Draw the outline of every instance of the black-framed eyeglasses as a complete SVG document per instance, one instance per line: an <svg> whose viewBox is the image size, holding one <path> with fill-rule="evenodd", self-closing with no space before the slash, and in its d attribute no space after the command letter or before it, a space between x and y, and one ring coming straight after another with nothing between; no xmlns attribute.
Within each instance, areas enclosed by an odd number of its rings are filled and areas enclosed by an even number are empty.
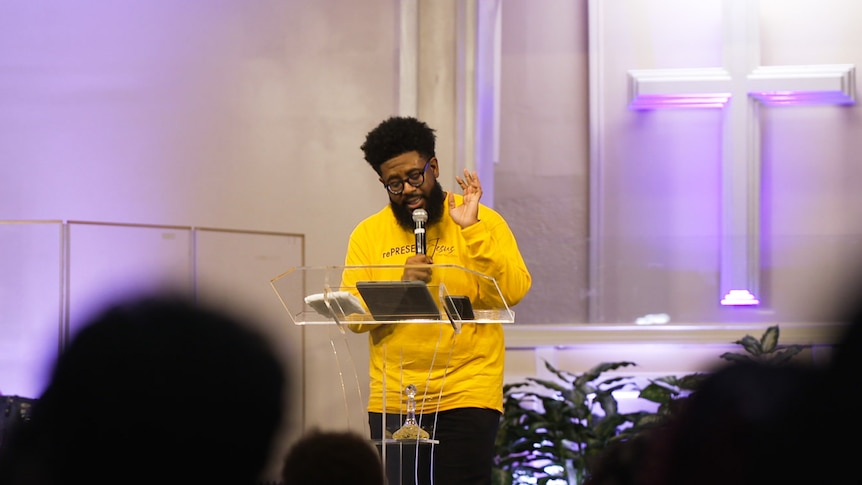
<svg viewBox="0 0 862 485"><path fill-rule="evenodd" d="M405 182L414 187L419 187L424 184L425 179L425 175L430 163L430 158L426 163L422 171L413 172L405 179L394 180L385 185L386 189L393 195L399 195L403 193L404 189L404 184Z"/></svg>

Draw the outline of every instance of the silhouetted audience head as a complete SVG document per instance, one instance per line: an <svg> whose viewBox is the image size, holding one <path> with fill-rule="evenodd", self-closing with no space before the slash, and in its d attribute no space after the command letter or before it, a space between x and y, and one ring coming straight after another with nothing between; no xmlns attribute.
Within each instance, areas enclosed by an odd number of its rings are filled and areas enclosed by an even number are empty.
<svg viewBox="0 0 862 485"><path fill-rule="evenodd" d="M246 320L174 295L154 295L117 303L98 315L76 335L56 363L47 388L34 405L29 425L22 427L0 467L0 481L7 483L69 484L76 483L102 484L209 483L242 484L257 483L269 458L271 448L282 419L287 382L284 366L264 337Z"/></svg>
<svg viewBox="0 0 862 485"><path fill-rule="evenodd" d="M862 386L859 385L862 374L862 287L855 285L852 290L848 291L843 304L842 313L839 320L845 323L833 352L830 365L835 379L840 379L844 392L852 392L856 398L862 397Z"/></svg>
<svg viewBox="0 0 862 485"><path fill-rule="evenodd" d="M742 485L827 483L820 480L824 477L817 445L822 433L823 370L810 366L737 362L722 367L708 377L669 424L665 438L669 440L665 449L669 456L662 460L665 476L664 485L698 484L705 485L732 483Z"/></svg>
<svg viewBox="0 0 862 485"><path fill-rule="evenodd" d="M304 435L289 449L283 464L282 475L283 485L382 485L386 483L381 459L378 451L364 436L348 431L323 431L315 430Z"/></svg>
<svg viewBox="0 0 862 485"><path fill-rule="evenodd" d="M830 460L830 468L849 476L855 476L858 472L857 465L862 447L855 442L855 438L862 433L862 422L857 417L862 401L862 297L862 288L858 284L848 289L847 298L842 309L842 320L846 324L832 353L827 380L824 387L828 391L822 398L826 407L823 431L818 448L823 450ZM861 277L855 281L862 281Z"/></svg>
<svg viewBox="0 0 862 485"><path fill-rule="evenodd" d="M659 484L658 477L656 470L663 471L663 466L655 458L663 455L659 448L665 444L663 440L657 439L661 430L653 428L642 432L624 440L614 441L608 444L599 455L593 456L588 466L589 472L584 485L636 485Z"/></svg>
<svg viewBox="0 0 862 485"><path fill-rule="evenodd" d="M822 439L827 435L823 402L830 397L824 390L825 370L811 365L780 365L751 362L734 362L718 368L705 379L694 393L663 424L625 442L615 444L605 450L596 462L587 485L748 485L838 483L830 480L836 476L833 465L823 466L828 463Z"/></svg>

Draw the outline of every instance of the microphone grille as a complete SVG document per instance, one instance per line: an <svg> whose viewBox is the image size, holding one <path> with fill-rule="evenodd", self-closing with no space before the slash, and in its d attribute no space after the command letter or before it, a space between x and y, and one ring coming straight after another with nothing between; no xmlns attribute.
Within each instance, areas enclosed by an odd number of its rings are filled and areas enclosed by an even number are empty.
<svg viewBox="0 0 862 485"><path fill-rule="evenodd" d="M412 218L414 222L427 222L428 218L428 214L426 210L420 208L416 209L412 212Z"/></svg>

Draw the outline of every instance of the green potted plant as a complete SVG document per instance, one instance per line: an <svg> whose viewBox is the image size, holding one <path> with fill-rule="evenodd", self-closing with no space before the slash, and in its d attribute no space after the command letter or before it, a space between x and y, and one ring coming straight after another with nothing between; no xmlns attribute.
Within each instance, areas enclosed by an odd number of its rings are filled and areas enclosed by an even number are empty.
<svg viewBox="0 0 862 485"><path fill-rule="evenodd" d="M682 376L667 376L650 380L642 388L633 377L615 375L608 377L605 373L637 365L632 361L600 363L581 375L558 369L546 362L545 367L555 379L529 378L504 386L504 410L497 438L494 477L495 484L534 483L538 485L563 484L580 484L587 477L589 462L615 440L627 439L663 422L683 399L687 399L708 374L698 373ZM778 346L779 328L773 325L758 339L748 335L734 342L742 346L743 352L728 352L721 355L722 359L730 361L752 360L777 364L787 362L809 346L803 345ZM614 392L624 390L637 391L639 397L656 410L620 414Z"/></svg>

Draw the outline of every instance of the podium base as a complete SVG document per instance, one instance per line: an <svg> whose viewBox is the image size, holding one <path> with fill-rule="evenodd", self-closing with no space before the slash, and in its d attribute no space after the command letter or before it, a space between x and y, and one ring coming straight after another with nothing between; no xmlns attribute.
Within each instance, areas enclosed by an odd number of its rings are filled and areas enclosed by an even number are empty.
<svg viewBox="0 0 862 485"><path fill-rule="evenodd" d="M423 439L412 439L406 440L386 439L384 440L372 440L380 452L384 465L388 485L431 485L431 469L433 445L439 444L439 440Z"/></svg>

